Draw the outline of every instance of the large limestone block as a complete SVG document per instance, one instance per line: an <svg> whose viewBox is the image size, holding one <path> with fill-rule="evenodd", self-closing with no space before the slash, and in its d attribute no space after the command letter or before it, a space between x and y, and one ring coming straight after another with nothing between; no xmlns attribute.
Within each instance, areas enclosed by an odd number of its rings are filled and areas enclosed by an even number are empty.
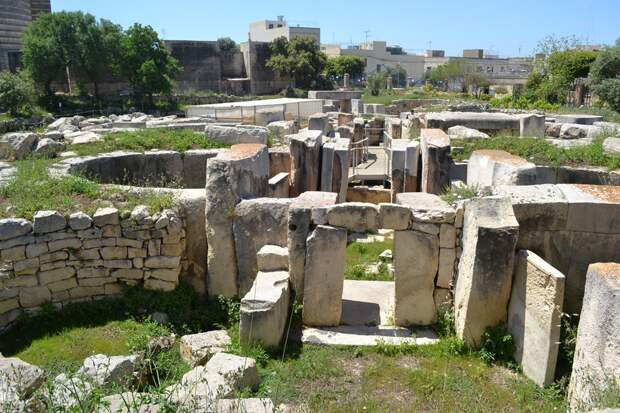
<svg viewBox="0 0 620 413"><path fill-rule="evenodd" d="M258 126L248 125L227 126L212 124L207 124L205 128L205 136L216 141L229 145L242 144L259 144L266 145L269 132L267 128Z"/></svg>
<svg viewBox="0 0 620 413"><path fill-rule="evenodd" d="M337 326L340 322L342 311L342 299L347 239L347 231L343 229L320 225L307 238L307 251L306 255L303 305L303 321L306 326Z"/></svg>
<svg viewBox="0 0 620 413"><path fill-rule="evenodd" d="M18 160L27 157L35 148L38 138L36 134L29 132L22 133L21 131L16 133L10 133L3 135L0 139L0 158L10 160Z"/></svg>
<svg viewBox="0 0 620 413"><path fill-rule="evenodd" d="M182 359L191 367L195 367L199 365L203 365L213 356L218 353L223 352L231 345L231 340L228 334L225 330L218 330L189 335L181 337L179 350Z"/></svg>
<svg viewBox="0 0 620 413"><path fill-rule="evenodd" d="M604 152L608 155L616 156L620 156L620 138L614 137L609 137L611 138L606 138L603 143L603 148Z"/></svg>
<svg viewBox="0 0 620 413"><path fill-rule="evenodd" d="M304 130L297 134L287 136L291 158L290 185L290 196L295 197L306 191L315 191L319 189L321 152L322 138L323 134L321 130Z"/></svg>
<svg viewBox="0 0 620 413"><path fill-rule="evenodd" d="M561 316L563 307L565 276L533 252L521 250L516 254L514 276L510 301L508 311L508 321L507 328L514 338L516 349L514 356L515 360L521 364L524 374L540 386L546 386L552 383L554 378L560 339Z"/></svg>
<svg viewBox="0 0 620 413"><path fill-rule="evenodd" d="M343 227L350 231L359 232L364 232L370 230L375 230L380 228L379 215L379 208L377 205L368 203L346 203L335 205L330 207L327 213L327 217L330 225L338 227Z"/></svg>
<svg viewBox="0 0 620 413"><path fill-rule="evenodd" d="M402 205L387 203L379 203L380 219L380 226L382 229L405 230L410 227L412 218L412 213L410 209Z"/></svg>
<svg viewBox="0 0 620 413"><path fill-rule="evenodd" d="M456 211L453 207L436 195L418 192L416 193L402 193L397 195L396 200L397 204L410 208L412 212L414 222L423 223L432 223L436 224L443 223L454 223Z"/></svg>
<svg viewBox="0 0 620 413"><path fill-rule="evenodd" d="M448 134L450 138L459 139L488 139L489 135L481 131L463 126L458 125L448 128Z"/></svg>
<svg viewBox="0 0 620 413"><path fill-rule="evenodd" d="M395 297L395 321L397 326L422 325L430 325L437 321L437 313L433 296L435 287L434 282L438 270L439 254L439 240L437 236L416 231L395 231L394 243Z"/></svg>
<svg viewBox="0 0 620 413"><path fill-rule="evenodd" d="M421 129L420 149L422 161L421 191L426 193L439 194L444 192L444 190L450 186L450 167L452 162L451 153L450 139L446 133L439 129Z"/></svg>
<svg viewBox="0 0 620 413"><path fill-rule="evenodd" d="M320 190L326 192L334 192L339 194L338 198L339 202L345 202L348 185L349 155L350 139L339 138L331 142L324 144L322 148L322 156L321 177Z"/></svg>
<svg viewBox="0 0 620 413"><path fill-rule="evenodd" d="M614 186L592 185L562 184L557 186L563 194L568 203L568 213L566 229L570 231L587 232L610 234L620 234L620 187Z"/></svg>
<svg viewBox="0 0 620 413"><path fill-rule="evenodd" d="M288 266L289 256L287 248L274 245L266 245L258 251L257 257L258 271L273 271L288 270Z"/></svg>
<svg viewBox="0 0 620 413"><path fill-rule="evenodd" d="M462 241L463 249L459 264L455 293L455 325L457 334L473 347L480 345L480 339L485 329L506 321L508 303L511 289L514 258L519 228L509 198L483 198L473 200L466 204Z"/></svg>
<svg viewBox="0 0 620 413"><path fill-rule="evenodd" d="M519 116L520 128L520 137L527 137L544 138L546 129L545 124L545 116L536 114L527 114Z"/></svg>
<svg viewBox="0 0 620 413"><path fill-rule="evenodd" d="M287 322L290 302L289 275L287 271L274 271L272 272L259 272L251 289L241 301L240 314L240 339L242 344L258 344L266 348L279 346L284 334Z"/></svg>
<svg viewBox="0 0 620 413"><path fill-rule="evenodd" d="M117 356L95 355L85 359L82 366L78 371L77 375L82 375L89 378L100 386L113 384L122 385L127 385L138 382L142 373L143 363L140 357L136 355L126 356Z"/></svg>
<svg viewBox="0 0 620 413"><path fill-rule="evenodd" d="M306 243L312 220L312 212L325 209L335 204L337 200L337 194L333 193L319 192L306 192L294 199L289 208L288 218L287 222L288 228L287 244L289 253L289 265L288 265L292 288L297 302L301 302L303 296L306 253Z"/></svg>
<svg viewBox="0 0 620 413"><path fill-rule="evenodd" d="M287 224L288 210L292 199L259 198L251 200L245 200L239 203L235 209L233 226L238 273L239 295L245 295L251 288L258 269L257 253L263 246L268 245L287 246Z"/></svg>
<svg viewBox="0 0 620 413"><path fill-rule="evenodd" d="M39 368L23 361L17 358L5 358L0 356L0 407L2 407L3 402L8 401L9 402L13 401L17 402L20 399L24 400L30 397L43 383L45 379L45 372Z"/></svg>
<svg viewBox="0 0 620 413"><path fill-rule="evenodd" d="M245 412L260 413L272 413L276 412L273 402L269 399L249 398L247 399L221 399L217 401L216 410L217 413L241 413Z"/></svg>
<svg viewBox="0 0 620 413"><path fill-rule="evenodd" d="M590 265L588 271L583 304L578 328L576 345L572 371L569 387L569 395L570 407L575 411L587 411L595 406L605 392L612 391L618 394L620 382L620 263L598 263Z"/></svg>
<svg viewBox="0 0 620 413"><path fill-rule="evenodd" d="M504 151L496 150L479 150L473 152L469 160L467 170L467 182L468 186L480 188L486 188L501 185L531 185L536 183L536 166L532 163L528 162L524 159Z"/></svg>

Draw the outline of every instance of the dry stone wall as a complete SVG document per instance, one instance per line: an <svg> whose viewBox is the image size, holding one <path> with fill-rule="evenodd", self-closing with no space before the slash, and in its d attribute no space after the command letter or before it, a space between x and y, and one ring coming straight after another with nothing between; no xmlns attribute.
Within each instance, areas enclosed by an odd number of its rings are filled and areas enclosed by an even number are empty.
<svg viewBox="0 0 620 413"><path fill-rule="evenodd" d="M148 289L168 291L177 288L181 272L188 267L185 251L185 226L183 218L170 209L151 215L146 207L138 206L133 211L120 213L116 208L104 208L97 210L93 216L78 212L66 217L56 211L40 211L35 214L32 222L24 219L12 218L0 220L0 328L7 326L17 318L21 312L33 310L47 303L60 304L76 301L121 294L124 286L142 285Z"/></svg>

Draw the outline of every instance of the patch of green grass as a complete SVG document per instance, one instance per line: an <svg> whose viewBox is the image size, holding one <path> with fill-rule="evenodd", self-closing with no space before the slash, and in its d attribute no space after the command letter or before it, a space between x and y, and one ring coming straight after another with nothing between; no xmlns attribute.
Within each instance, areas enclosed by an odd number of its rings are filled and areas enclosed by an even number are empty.
<svg viewBox="0 0 620 413"><path fill-rule="evenodd" d="M143 152L153 149L162 149L183 152L193 149L209 149L224 148L228 146L205 137L202 133L186 130L180 130L158 129L145 129L135 132L121 132L105 135L102 141L87 144L73 145L67 149L75 152L81 156L87 156L116 151L123 150Z"/></svg>
<svg viewBox="0 0 620 413"><path fill-rule="evenodd" d="M389 271L386 263L380 263L379 255L383 252L388 249L393 251L394 243L393 239L386 237L384 241L378 241L370 243L363 243L355 242L348 245L346 253L345 279L362 280L393 281L393 276ZM379 263L378 274L371 274L366 269L367 265Z"/></svg>
<svg viewBox="0 0 620 413"><path fill-rule="evenodd" d="M470 199L474 198L479 196L479 191L477 188L464 185L459 185L457 186L453 185L446 191L440 197L449 204L453 204L458 201Z"/></svg>
<svg viewBox="0 0 620 413"><path fill-rule="evenodd" d="M605 136L598 136L591 145L564 149L556 147L542 139L531 138L497 137L486 139L473 139L463 140L455 139L451 141L452 146L464 147L463 152L453 153L453 158L457 161L462 161L468 159L474 150L487 149L503 150L526 159L538 165L560 166L564 165L577 166L601 166L614 170L620 168L620 156L612 156L604 154L602 144Z"/></svg>

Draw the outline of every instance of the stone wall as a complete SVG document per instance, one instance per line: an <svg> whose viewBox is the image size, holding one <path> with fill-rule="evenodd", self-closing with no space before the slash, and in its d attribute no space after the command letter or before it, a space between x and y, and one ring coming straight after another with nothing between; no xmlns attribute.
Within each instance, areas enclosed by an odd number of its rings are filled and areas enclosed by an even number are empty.
<svg viewBox="0 0 620 413"><path fill-rule="evenodd" d="M23 311L31 311L49 302L57 305L121 294L125 285L141 285L148 289L170 291L177 287L181 273L188 269L189 264L186 255L184 219L170 209L151 215L145 206L139 206L132 211L120 212L114 208L103 208L96 211L92 217L82 212L74 213L66 217L55 211L40 211L36 213L32 222L24 219L11 218L0 220L0 329L13 322Z"/></svg>

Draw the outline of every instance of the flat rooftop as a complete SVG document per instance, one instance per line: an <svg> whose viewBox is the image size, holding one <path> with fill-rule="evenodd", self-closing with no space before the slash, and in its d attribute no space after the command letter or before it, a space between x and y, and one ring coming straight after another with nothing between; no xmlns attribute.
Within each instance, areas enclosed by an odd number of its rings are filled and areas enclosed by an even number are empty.
<svg viewBox="0 0 620 413"><path fill-rule="evenodd" d="M216 104L196 105L192 105L192 107L211 108L235 108L246 107L269 106L273 105L294 104L300 103L321 102L322 105L322 99L289 98L279 98L275 99L267 99L247 101L236 102L220 103Z"/></svg>

